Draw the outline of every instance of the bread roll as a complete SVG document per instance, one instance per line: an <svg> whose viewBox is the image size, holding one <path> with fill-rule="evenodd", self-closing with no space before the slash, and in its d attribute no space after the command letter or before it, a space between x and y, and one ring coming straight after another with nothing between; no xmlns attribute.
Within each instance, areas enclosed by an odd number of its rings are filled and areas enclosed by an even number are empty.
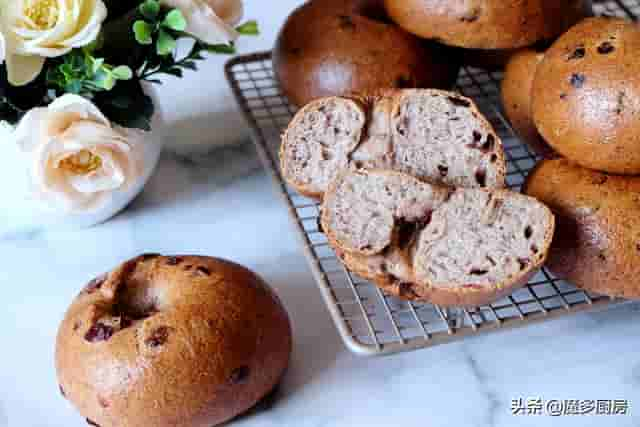
<svg viewBox="0 0 640 427"><path fill-rule="evenodd" d="M343 170L349 168L382 168L403 171L424 180L452 186L500 188L504 186L506 167L502 143L490 124L478 110L472 100L451 92L427 90L394 90L371 96L322 98L311 103L298 112L284 133L280 153L282 175L298 192L313 197L322 197L332 180Z"/></svg>
<svg viewBox="0 0 640 427"><path fill-rule="evenodd" d="M58 331L55 359L61 392L91 424L103 427L211 427L228 420L252 407L278 384L288 364L291 350L291 330L287 314L276 296L258 276L238 265L210 257L145 255L127 262L111 272L90 282L70 306Z"/></svg>
<svg viewBox="0 0 640 427"><path fill-rule="evenodd" d="M384 0L386 9L391 19L406 30L423 38L436 40L449 45L467 48L484 49L510 49L529 46L539 41L555 38L588 13L589 2L582 0L407 0Z"/></svg>
<svg viewBox="0 0 640 427"><path fill-rule="evenodd" d="M640 283L638 279L640 272L640 177L615 176L579 167L564 159L544 160L531 172L526 182L524 191L549 206L556 216L558 225L546 266L556 275L587 291L610 296L634 299L640 298Z"/></svg>
<svg viewBox="0 0 640 427"><path fill-rule="evenodd" d="M449 88L456 82L459 68L457 58L446 48L419 39L389 22L380 1L376 0L314 0L306 3L291 14L282 28L273 51L274 69L283 92L294 105L302 106L315 99L330 96L373 91L378 89L397 88Z"/></svg>
<svg viewBox="0 0 640 427"><path fill-rule="evenodd" d="M469 189L455 189L424 183L403 173L375 170L362 170L343 173L331 186L322 204L322 226L331 245L349 269L366 278L390 293L409 300L426 301L441 305L477 306L495 301L525 283L543 263L549 248L554 229L554 218L549 209L535 199L505 190Z"/></svg>
<svg viewBox="0 0 640 427"><path fill-rule="evenodd" d="M544 53L531 49L523 49L512 56L506 67L501 86L501 99L506 114L513 128L523 141L527 143L537 154L547 158L556 156L554 151L539 134L532 117L531 108L532 87L537 67L544 57Z"/></svg>
<svg viewBox="0 0 640 427"><path fill-rule="evenodd" d="M640 27L635 23L619 18L588 18L575 26L556 41L546 53L538 68L533 85L532 109L534 121L543 138L560 154L584 167L617 174L640 174L640 122L637 117L640 112L640 62L637 57L640 47Z"/></svg>

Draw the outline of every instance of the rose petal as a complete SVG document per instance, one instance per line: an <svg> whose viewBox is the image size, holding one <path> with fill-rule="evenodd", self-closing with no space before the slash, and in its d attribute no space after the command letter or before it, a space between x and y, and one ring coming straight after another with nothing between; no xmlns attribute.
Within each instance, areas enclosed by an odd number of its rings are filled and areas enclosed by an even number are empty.
<svg viewBox="0 0 640 427"><path fill-rule="evenodd" d="M9 53L5 58L8 81L14 86L23 86L34 80L40 73L43 67L45 59L43 57L35 56L22 56Z"/></svg>
<svg viewBox="0 0 640 427"><path fill-rule="evenodd" d="M41 136L40 130L42 121L46 118L48 113L47 108L33 108L26 113L20 121L13 134L14 141L24 153L33 151L35 147L41 140Z"/></svg>
<svg viewBox="0 0 640 427"><path fill-rule="evenodd" d="M122 135L114 130L99 123L86 120L80 120L71 124L61 136L66 142L66 147L77 150L88 149L95 145L100 146L117 149L126 152L132 150Z"/></svg>
<svg viewBox="0 0 640 427"><path fill-rule="evenodd" d="M214 10L206 3L202 0L163 0L162 3L168 6L181 10L187 22L187 26L186 31L203 41L209 44L227 43L235 40L240 36L233 27L217 16Z"/></svg>
<svg viewBox="0 0 640 427"><path fill-rule="evenodd" d="M69 184L65 172L55 167L51 159L51 153L62 149L63 143L58 140L52 139L39 146L34 153L33 164L31 171L32 187L33 185L35 194L49 203L49 204L65 211L70 211L79 210L89 202L93 196L80 194Z"/></svg>
<svg viewBox="0 0 640 427"><path fill-rule="evenodd" d="M91 194L106 191L111 191L122 187L125 182L125 176L121 169L117 167L113 167L115 164L110 164L110 170L102 170L93 174L83 175L78 175L68 174L67 179L70 185L78 192L84 194Z"/></svg>
<svg viewBox="0 0 640 427"><path fill-rule="evenodd" d="M242 18L244 11L243 2L240 0L206 0L207 4L212 8L216 15L229 25L236 26Z"/></svg>
<svg viewBox="0 0 640 427"><path fill-rule="evenodd" d="M63 44L70 47L81 47L95 40L101 29L101 24L106 18L108 13L107 9L102 0L96 0L94 6L88 10L92 11L90 17L78 33L64 41Z"/></svg>
<svg viewBox="0 0 640 427"><path fill-rule="evenodd" d="M80 96L72 94L65 94L49 104L48 109L51 111L69 111L76 112L82 115L83 118L96 120L103 123L105 126L110 127L110 122L95 105L88 100Z"/></svg>
<svg viewBox="0 0 640 427"><path fill-rule="evenodd" d="M76 24L73 19L72 12L69 8L66 0L58 0L58 19L55 25L51 29L37 31L37 36L23 41L22 49L35 49L39 47L46 48L51 48L55 49L60 47L58 42L62 40L72 33Z"/></svg>

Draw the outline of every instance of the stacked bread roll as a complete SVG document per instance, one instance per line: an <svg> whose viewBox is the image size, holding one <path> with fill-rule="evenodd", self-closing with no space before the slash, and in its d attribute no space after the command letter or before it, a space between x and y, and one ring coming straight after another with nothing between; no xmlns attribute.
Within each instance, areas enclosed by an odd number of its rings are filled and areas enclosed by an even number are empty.
<svg viewBox="0 0 640 427"><path fill-rule="evenodd" d="M392 20L408 31L426 39L436 40L444 44L466 49L462 52L465 63L485 68L501 68L515 49L536 45L545 45L552 41L578 21L591 14L591 2L583 0L472 0L384 0L386 9Z"/></svg>
<svg viewBox="0 0 640 427"><path fill-rule="evenodd" d="M640 298L640 287L635 280L637 267L640 263L640 225L636 224L640 211L640 125L637 119L640 108L640 64L636 57L640 44L640 26L620 18L588 18L573 27L556 41L545 53L523 52L512 58L503 82L503 98L505 110L517 131L536 147L541 147L540 140L547 144L544 154L548 154L549 147L564 159L542 161L530 175L524 191L546 203L556 215L560 223L547 265L556 274L587 290L603 294L628 298Z"/></svg>
<svg viewBox="0 0 640 427"><path fill-rule="evenodd" d="M294 105L300 106L321 97L359 92L370 92L380 88L448 88L455 83L459 68L455 55L446 47L426 42L389 21L380 0L312 0L304 4L290 15L281 30L273 50L274 69L283 91Z"/></svg>

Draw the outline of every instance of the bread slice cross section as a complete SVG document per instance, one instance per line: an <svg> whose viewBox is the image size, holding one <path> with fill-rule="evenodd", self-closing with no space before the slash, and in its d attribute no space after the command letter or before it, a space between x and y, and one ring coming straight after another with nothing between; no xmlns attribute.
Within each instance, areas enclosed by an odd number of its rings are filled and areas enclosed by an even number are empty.
<svg viewBox="0 0 640 427"><path fill-rule="evenodd" d="M342 173L331 185L323 201L321 223L331 246L349 269L379 286L391 294L411 300L431 302L443 306L476 306L490 303L508 294L525 283L543 264L548 253L555 227L555 218L546 206L533 198L503 189L482 189L452 188L423 182L404 173L382 170L354 170Z"/></svg>
<svg viewBox="0 0 640 427"><path fill-rule="evenodd" d="M281 172L285 180L300 193L310 197L321 198L337 175L346 169L371 168L397 170L429 182L458 187L481 188L504 188L506 165L502 142L489 123L470 99L452 92L432 89L408 89L404 90L388 90L372 96L329 97L316 100L304 107L296 114L283 135L280 151Z"/></svg>

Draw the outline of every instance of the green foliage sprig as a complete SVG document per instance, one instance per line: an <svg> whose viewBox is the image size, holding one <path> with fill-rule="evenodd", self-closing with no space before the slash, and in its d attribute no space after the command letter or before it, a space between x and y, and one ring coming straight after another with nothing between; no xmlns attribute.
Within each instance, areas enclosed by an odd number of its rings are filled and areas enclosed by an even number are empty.
<svg viewBox="0 0 640 427"><path fill-rule="evenodd" d="M162 83L157 77L162 74L181 78L186 70L197 71L197 62L205 59L205 54L235 54L236 49L233 43L211 45L186 32L188 23L180 10L163 6L159 0L106 0L109 16L98 39L89 46L72 50L64 56L46 59L44 70L37 79L25 86L14 87L8 83L6 66L0 64L0 120L16 123L31 108L45 106L64 93L74 93L91 99L109 119L123 126L149 129L154 106L152 101L145 93L141 82ZM235 28L241 35L254 36L259 34L257 21L249 21ZM179 39L189 39L194 43L186 55L178 57L176 46Z"/></svg>
<svg viewBox="0 0 640 427"><path fill-rule="evenodd" d="M95 57L89 48L73 49L69 54L62 57L57 61L52 61L46 72L46 84L52 90L56 91L56 95L63 93L71 93L81 95L90 99L94 97L96 92L109 91L113 89L118 81L125 81L133 78L133 71L127 65L115 66L106 63L104 58Z"/></svg>
<svg viewBox="0 0 640 427"><path fill-rule="evenodd" d="M202 53L225 54L233 54L237 52L233 43L225 44L208 44L185 32L187 24L186 20L179 9L169 9L163 10L158 0L145 0L139 7L139 12L142 18L135 21L132 28L137 42L142 46L153 47L147 53L138 73L139 79L155 83L160 83L159 79L151 77L160 74L166 74L181 78L186 70L198 71L196 61L205 59ZM187 55L181 58L175 58L177 40L182 38L193 39L193 46ZM235 28L241 35L258 35L259 32L257 21L249 21Z"/></svg>

